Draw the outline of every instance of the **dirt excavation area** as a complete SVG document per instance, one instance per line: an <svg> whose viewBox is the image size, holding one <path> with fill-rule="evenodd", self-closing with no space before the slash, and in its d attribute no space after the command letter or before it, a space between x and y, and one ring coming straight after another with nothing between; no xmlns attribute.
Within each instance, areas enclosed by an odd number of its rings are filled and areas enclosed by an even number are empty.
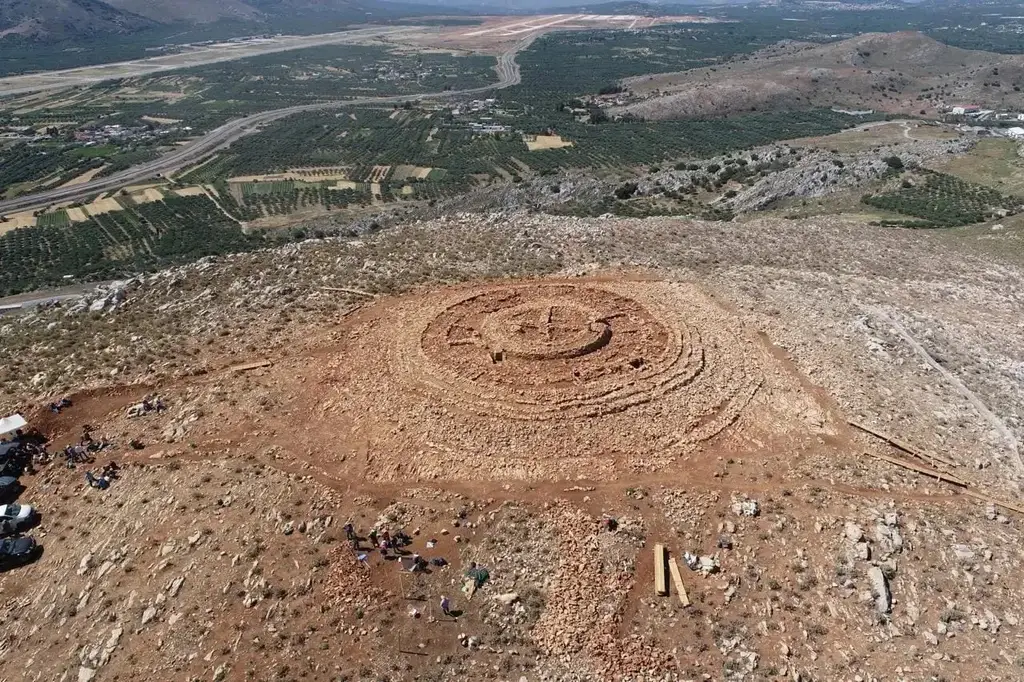
<svg viewBox="0 0 1024 682"><path fill-rule="evenodd" d="M44 550L36 561L0 573L3 677L9 680L982 680L1019 679L1024 616L1019 452L1022 364L1019 234L1015 229L935 232L886 229L835 219L709 223L670 219L581 219L505 214L453 216L345 239L313 240L270 251L214 259L109 285L77 301L0 319L0 340L8 352L3 409L23 413L56 457L22 476L19 501L42 512L33 535ZM111 444L69 468L63 450L84 436ZM112 460L120 466L105 488L89 486L84 477ZM72 404L52 411L48 404L66 395Z"/></svg>

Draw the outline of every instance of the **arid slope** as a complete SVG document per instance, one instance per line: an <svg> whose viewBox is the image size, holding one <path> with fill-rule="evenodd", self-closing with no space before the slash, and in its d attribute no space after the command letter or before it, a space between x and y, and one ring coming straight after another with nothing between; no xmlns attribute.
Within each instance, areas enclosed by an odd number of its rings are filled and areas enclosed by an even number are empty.
<svg viewBox="0 0 1024 682"><path fill-rule="evenodd" d="M1024 107L1024 96L1019 89L1024 83L1024 57L949 47L918 32L902 32L887 34L868 34L826 45L786 42L719 66L674 73L630 78L624 83L640 100L619 109L648 119L662 119L720 115L758 110L777 110L826 106L879 110L895 113L935 114L941 106L968 103L994 107Z"/></svg>

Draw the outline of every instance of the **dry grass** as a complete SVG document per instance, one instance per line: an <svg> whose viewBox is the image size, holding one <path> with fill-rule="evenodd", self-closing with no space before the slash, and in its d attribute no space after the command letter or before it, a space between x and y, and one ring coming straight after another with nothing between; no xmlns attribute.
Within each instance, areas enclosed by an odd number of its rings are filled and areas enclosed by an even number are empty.
<svg viewBox="0 0 1024 682"><path fill-rule="evenodd" d="M337 166L323 167L293 168L280 173L251 175L228 178L228 183L269 182L292 181L318 181L349 180L347 167Z"/></svg>
<svg viewBox="0 0 1024 682"><path fill-rule="evenodd" d="M114 198L99 198L94 201L84 207L84 208L89 215L99 215L111 212L123 211L123 207Z"/></svg>
<svg viewBox="0 0 1024 682"><path fill-rule="evenodd" d="M73 222L85 222L89 220L89 217L83 209L79 207L67 208L67 212L69 219Z"/></svg>
<svg viewBox="0 0 1024 682"><path fill-rule="evenodd" d="M163 118L159 117L147 116L142 116L141 119L146 121L155 123L163 125L172 125L182 122L178 119Z"/></svg>
<svg viewBox="0 0 1024 682"><path fill-rule="evenodd" d="M70 187L80 185L88 182L105 169L106 165L89 170L84 173L61 185L61 187Z"/></svg>
<svg viewBox="0 0 1024 682"><path fill-rule="evenodd" d="M403 164L395 166L391 175L391 179L396 182L413 178L422 180L427 178L433 169L430 167L421 167Z"/></svg>
<svg viewBox="0 0 1024 682"><path fill-rule="evenodd" d="M572 141L565 140L559 135L524 135L523 138L529 151L537 151L570 147L574 144Z"/></svg>
<svg viewBox="0 0 1024 682"><path fill-rule="evenodd" d="M975 148L967 153L934 165L935 169L961 178L965 180L992 187L1004 192L1014 194L1024 194L1024 160L1017 154L1017 143L1007 139L984 139L979 141Z"/></svg>
<svg viewBox="0 0 1024 682"><path fill-rule="evenodd" d="M6 216L6 220L0 222L0 235L16 229L35 226L37 221L32 211L26 211Z"/></svg>
<svg viewBox="0 0 1024 682"><path fill-rule="evenodd" d="M791 145L833 150L844 153L853 153L870 151L880 146L906 144L918 140L950 140L958 138L962 135L950 126L934 126L924 125L914 122L888 122L884 123L870 123L830 135L795 139L790 141Z"/></svg>

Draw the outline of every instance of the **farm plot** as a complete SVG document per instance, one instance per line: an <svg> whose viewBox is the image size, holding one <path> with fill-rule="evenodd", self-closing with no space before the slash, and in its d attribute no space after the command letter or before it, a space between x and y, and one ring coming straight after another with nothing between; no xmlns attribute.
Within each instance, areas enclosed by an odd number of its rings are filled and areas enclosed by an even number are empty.
<svg viewBox="0 0 1024 682"><path fill-rule="evenodd" d="M366 182L375 183L383 182L387 178L392 166L388 166L373 166L366 178Z"/></svg>
<svg viewBox="0 0 1024 682"><path fill-rule="evenodd" d="M296 180L314 182L318 182L349 179L348 168L343 166L322 166L324 167L291 168L279 173L250 175L228 178L229 183L244 183L267 182Z"/></svg>
<svg viewBox="0 0 1024 682"><path fill-rule="evenodd" d="M242 221L250 221L314 209L332 210L353 205L369 205L372 200L367 185L346 180L317 182L287 181L236 183L222 183L216 190L225 209Z"/></svg>
<svg viewBox="0 0 1024 682"><path fill-rule="evenodd" d="M429 167L421 167L404 164L395 166L391 176L391 180L397 182L405 180L426 180L434 169Z"/></svg>
<svg viewBox="0 0 1024 682"><path fill-rule="evenodd" d="M37 226L42 227L67 227L71 222L67 212L62 210L40 215L37 220Z"/></svg>
<svg viewBox="0 0 1024 682"><path fill-rule="evenodd" d="M539 151L553 149L558 149L573 146L573 141L565 140L559 135L524 135L523 139L529 151Z"/></svg>
<svg viewBox="0 0 1024 682"><path fill-rule="evenodd" d="M187 187L179 188L173 190L174 194L181 197L196 196L201 196L206 194L206 190L200 186L191 186Z"/></svg>
<svg viewBox="0 0 1024 682"><path fill-rule="evenodd" d="M25 211L6 216L4 220L0 222L0 235L16 229L35 226L37 222L37 218L32 211Z"/></svg>
<svg viewBox="0 0 1024 682"><path fill-rule="evenodd" d="M473 178L512 178L582 167L613 169L683 158L705 157L786 139L835 132L861 121L857 118L823 109L798 112L751 114L713 121L625 121L591 125L577 121L552 106L543 111L522 113L522 122L510 117L509 123L540 131L558 126L559 135L541 136L525 144L521 133L482 133L435 112L401 121L390 120L388 111L360 110L357 120L325 114L296 115L284 123L271 124L265 131L236 142L227 152L226 167L249 174L279 171L312 159L351 167L351 177L378 181L382 166L392 166L391 182L409 181L413 167L421 180L439 184L446 193L456 193L478 183ZM524 146L533 146L534 150L524 159ZM520 111L509 104L505 109Z"/></svg>
<svg viewBox="0 0 1024 682"><path fill-rule="evenodd" d="M60 282L66 274L81 280L114 278L138 271L196 259L205 256L243 250L259 245L259 241L245 235L238 224L229 220L207 196L181 197L169 195L162 200L144 204L121 206L121 210L97 214L82 222L73 222L65 211L42 215L38 225L14 230L0 236L0 295L8 295Z"/></svg>
<svg viewBox="0 0 1024 682"><path fill-rule="evenodd" d="M914 227L951 227L983 222L990 219L1017 213L1024 209L1024 199L1003 195L993 189L959 179L953 176L926 170L905 174L897 190L864 196L863 203L874 207L922 219L910 225Z"/></svg>
<svg viewBox="0 0 1024 682"><path fill-rule="evenodd" d="M297 187L295 181L272 181L270 182L245 182L240 185L243 198L254 195L266 195L290 193Z"/></svg>

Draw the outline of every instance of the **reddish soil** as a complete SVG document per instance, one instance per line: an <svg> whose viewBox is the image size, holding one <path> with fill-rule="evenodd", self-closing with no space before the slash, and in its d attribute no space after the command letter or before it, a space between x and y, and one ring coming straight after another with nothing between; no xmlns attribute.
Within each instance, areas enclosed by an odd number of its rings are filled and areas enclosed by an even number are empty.
<svg viewBox="0 0 1024 682"><path fill-rule="evenodd" d="M943 543L932 536L937 519L966 535L962 498L950 488L917 489L911 476L877 487L834 483L833 472L851 467L881 479L882 464L862 457L866 439L850 431L838 406L763 335L697 286L642 276L483 282L381 299L310 333L303 346L265 366L245 365L158 385L80 393L60 416L42 410L32 421L58 444L74 441L87 422L119 445L109 456L123 462L125 475L104 493L81 487L80 474L53 465L29 483L28 497L54 515L41 537L52 549L35 565L0 580L10 614L52 621L41 631L15 635L10 645L35 652L35 669L17 679L70 679L82 668L115 679L424 679L645 679L673 673L685 679L756 679L814 671L814 679L840 679L847 656L875 671L893 666L887 641L942 611L941 599L967 595L948 582ZM686 551L719 558L721 571L708 577L682 567L692 607L653 594L648 542L666 542L678 562ZM411 533L409 551L451 562L414 575L368 548L349 549L339 527L350 519L364 537L371 526ZM901 560L890 579L898 603L891 615L876 613L859 552L869 543L876 563ZM162 395L170 411L129 419L124 410L150 392ZM471 601L461 590L470 561L489 567L491 579ZM847 521L877 525L873 539L850 541ZM758 517L737 515L730 503L747 497L760 501ZM441 595L454 599L459 620L438 613ZM964 639L981 644L985 636L967 625L953 625ZM1006 572L1015 560L1001 552L984 560ZM915 554L911 563L891 536L896 527ZM848 637L846 628L874 628L878 637ZM1009 521L995 527L1010 540L1019 534ZM72 529L82 527L93 534L76 545ZM941 598L917 585L946 585ZM140 452L123 447L132 438L147 444ZM606 517L619 520L615 533L602 528ZM1007 594L1000 582L988 595Z"/></svg>

